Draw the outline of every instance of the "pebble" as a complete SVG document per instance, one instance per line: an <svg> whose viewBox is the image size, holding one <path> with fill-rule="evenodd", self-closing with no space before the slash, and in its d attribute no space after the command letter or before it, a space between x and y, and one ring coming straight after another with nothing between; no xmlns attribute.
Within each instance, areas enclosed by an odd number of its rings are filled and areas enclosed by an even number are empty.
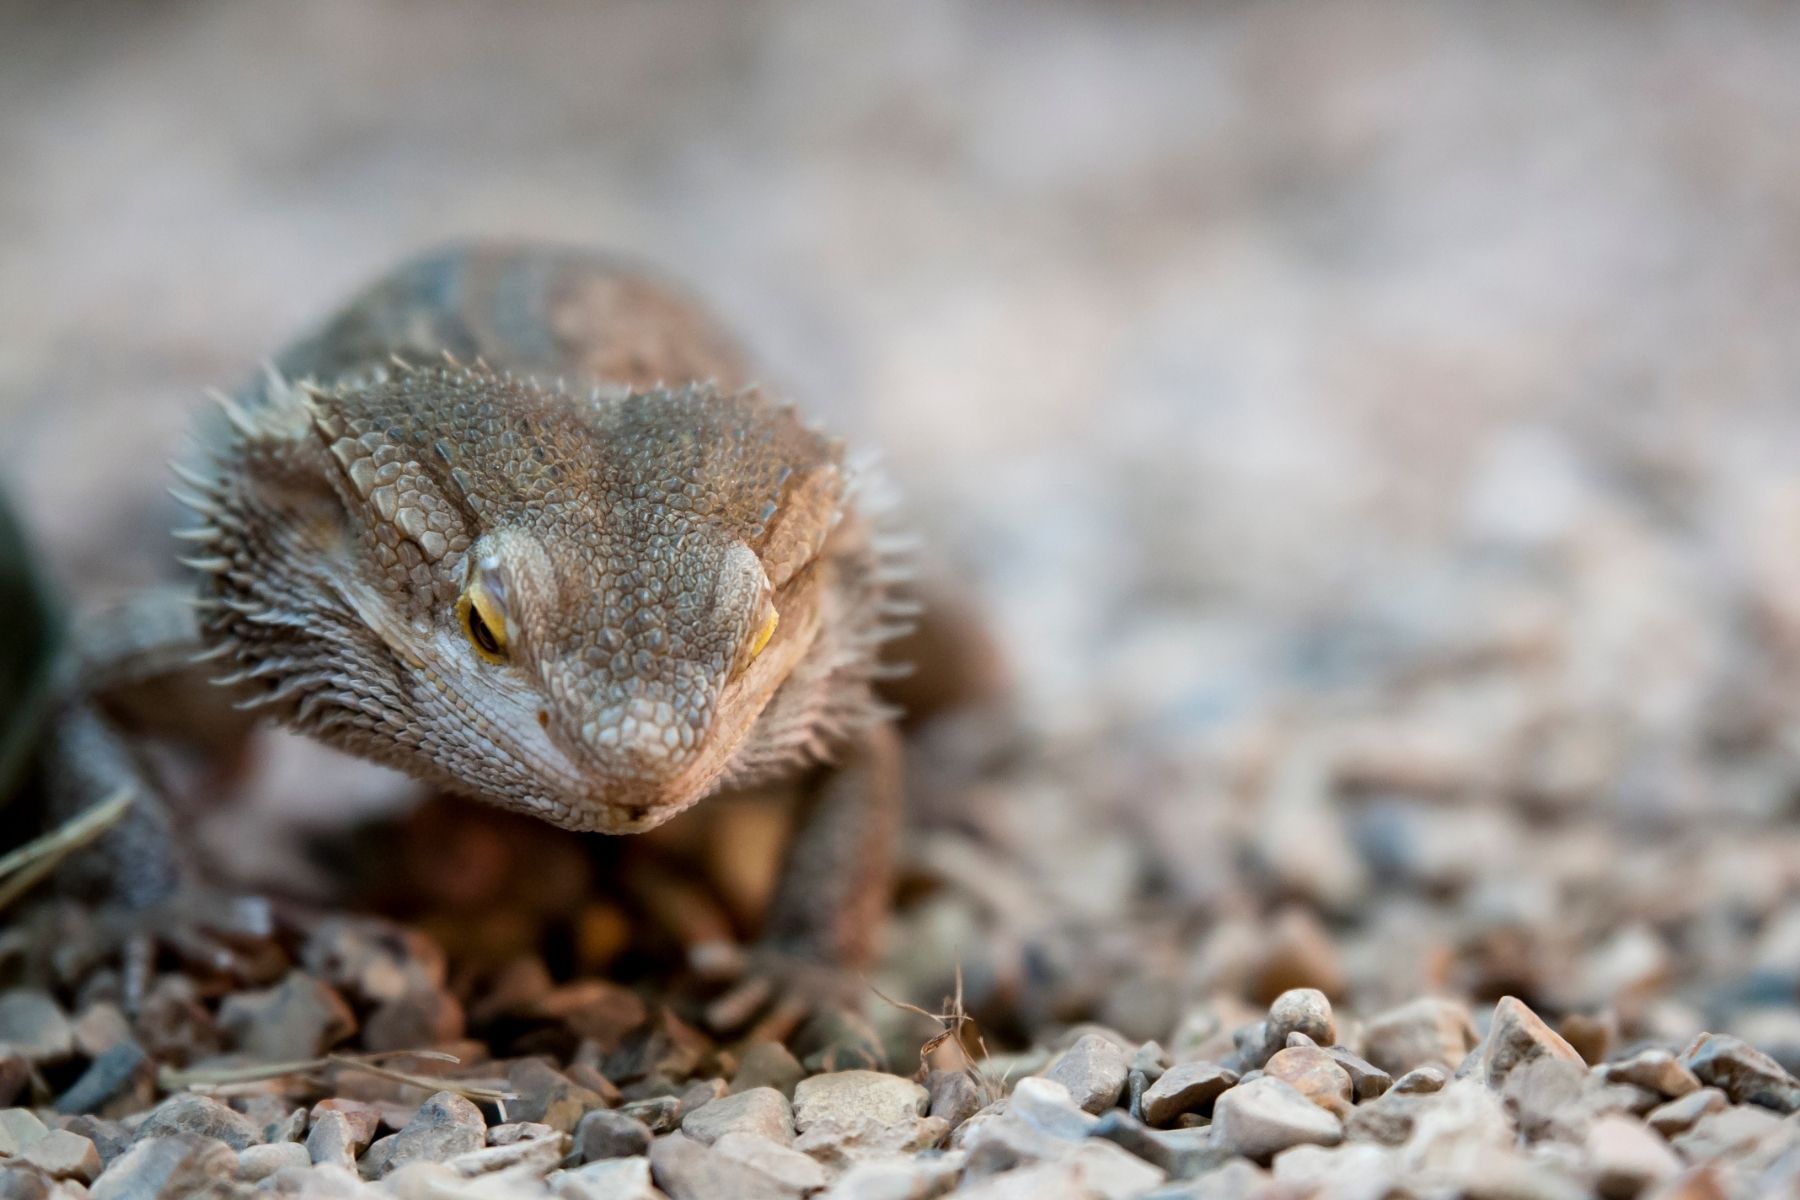
<svg viewBox="0 0 1800 1200"><path fill-rule="evenodd" d="M851 1070L809 1077L797 1086L794 1100L795 1148L817 1157L828 1166L842 1166L862 1158L906 1153L937 1144L949 1131L944 1118L925 1116L929 1099L924 1087L908 1079L869 1070Z"/></svg>
<svg viewBox="0 0 1800 1200"><path fill-rule="evenodd" d="M362 1048L370 1053L435 1047L462 1038L467 1027L463 1006L448 992L436 989L414 988L379 1005L370 1016L360 1038Z"/></svg>
<svg viewBox="0 0 1800 1200"><path fill-rule="evenodd" d="M742 1162L783 1186L802 1193L816 1191L825 1187L828 1181L824 1167L814 1158L755 1133L734 1130L721 1134L711 1145L718 1154Z"/></svg>
<svg viewBox="0 0 1800 1200"><path fill-rule="evenodd" d="M1588 1165L1595 1175L1598 1191L1609 1200L1631 1200L1651 1186L1678 1175L1682 1167L1681 1161L1665 1141L1636 1119L1620 1115L1606 1115L1595 1120L1587 1135L1585 1149Z"/></svg>
<svg viewBox="0 0 1800 1200"><path fill-rule="evenodd" d="M1328 1052L1315 1046L1294 1046L1279 1051L1270 1057L1262 1070L1266 1076L1284 1081L1312 1102L1341 1119L1349 1114L1353 1096L1353 1084L1349 1075Z"/></svg>
<svg viewBox="0 0 1800 1200"><path fill-rule="evenodd" d="M929 1098L928 1111L929 1115L943 1119L949 1129L954 1130L982 1107L982 1098L974 1080L964 1071L933 1070L929 1073L925 1083Z"/></svg>
<svg viewBox="0 0 1800 1200"><path fill-rule="evenodd" d="M1110 1141L1177 1178L1189 1178L1216 1164L1218 1148L1210 1145L1210 1131L1206 1129L1167 1131L1155 1130L1121 1110L1113 1110L1103 1115L1089 1132L1089 1136Z"/></svg>
<svg viewBox="0 0 1800 1200"><path fill-rule="evenodd" d="M1699 1079L1669 1051L1652 1047L1625 1059L1604 1064L1595 1069L1598 1077L1609 1083L1628 1084L1646 1089L1668 1099L1675 1099L1697 1090L1701 1085Z"/></svg>
<svg viewBox="0 0 1800 1200"><path fill-rule="evenodd" d="M102 1167L101 1157L95 1145L89 1138L60 1129L52 1130L26 1147L18 1157L54 1179L73 1179L85 1184L90 1183L99 1175Z"/></svg>
<svg viewBox="0 0 1800 1200"><path fill-rule="evenodd" d="M1372 1064L1396 1077L1423 1065L1435 1065L1455 1070L1478 1041L1468 1007L1451 1000L1425 996L1373 1017L1364 1030L1363 1054Z"/></svg>
<svg viewBox="0 0 1800 1200"><path fill-rule="evenodd" d="M664 1200L664 1194L653 1185L649 1158L640 1155L602 1159L580 1167L555 1173L548 1179L554 1195L560 1200Z"/></svg>
<svg viewBox="0 0 1800 1200"><path fill-rule="evenodd" d="M780 1042L760 1041L751 1044L741 1055L737 1069L731 1080L731 1090L737 1093L759 1087L772 1087L791 1100L796 1086L805 1076L805 1070L792 1053Z"/></svg>
<svg viewBox="0 0 1800 1200"><path fill-rule="evenodd" d="M324 1120L328 1114L336 1114L347 1123L352 1143L360 1150L366 1147L372 1139L382 1120L382 1110L376 1105L342 1097L332 1097L320 1101L314 1105L309 1115L312 1122Z"/></svg>
<svg viewBox="0 0 1800 1200"><path fill-rule="evenodd" d="M262 1137L264 1142L301 1142L307 1129L309 1116L307 1109L295 1107L284 1114L265 1119L262 1126ZM286 1108L286 1104L275 1097L267 1097L273 1108Z"/></svg>
<svg viewBox="0 0 1800 1200"><path fill-rule="evenodd" d="M1336 1145L1345 1135L1339 1119L1284 1081L1269 1076L1236 1085L1221 1095L1215 1104L1212 1128L1217 1143L1233 1152L1265 1164L1277 1153L1293 1146L1307 1144Z"/></svg>
<svg viewBox="0 0 1800 1200"><path fill-rule="evenodd" d="M1043 1077L1062 1084L1079 1107L1090 1114L1098 1114L1116 1106L1124 1089L1128 1068L1125 1054L1114 1040L1099 1034L1086 1034L1056 1058L1042 1073Z"/></svg>
<svg viewBox="0 0 1800 1200"><path fill-rule="evenodd" d="M1355 1197L1386 1198L1398 1190L1399 1161L1393 1150L1372 1143L1358 1142L1334 1146L1306 1145L1296 1146L1276 1156L1272 1165L1274 1179L1290 1190L1333 1196L1346 1192Z"/></svg>
<svg viewBox="0 0 1800 1200"><path fill-rule="evenodd" d="M0 1158L0 1196L7 1200L49 1200L53 1183L47 1180L39 1173L21 1164L16 1164Z"/></svg>
<svg viewBox="0 0 1800 1200"><path fill-rule="evenodd" d="M516 1098L507 1102L508 1120L543 1123L560 1132L571 1133L587 1112L603 1107L604 1101L598 1094L575 1083L540 1058L527 1058L514 1063L507 1075L508 1089L516 1093Z"/></svg>
<svg viewBox="0 0 1800 1200"><path fill-rule="evenodd" d="M547 1125L534 1122L510 1121L503 1124L491 1126L488 1131L488 1142L490 1146L505 1146L548 1139L553 1140L558 1131Z"/></svg>
<svg viewBox="0 0 1800 1200"><path fill-rule="evenodd" d="M373 1138L373 1123L364 1126L354 1122L343 1112L328 1111L315 1116L303 1146L311 1162L317 1164L333 1164L352 1169L357 1159Z"/></svg>
<svg viewBox="0 0 1800 1200"><path fill-rule="evenodd" d="M730 1090L726 1081L720 1077L711 1079L697 1080L679 1092L680 1114L683 1118L708 1104L729 1094Z"/></svg>
<svg viewBox="0 0 1800 1200"><path fill-rule="evenodd" d="M1080 1197L1084 1200L1122 1200L1143 1195L1163 1181L1165 1173L1107 1141L1088 1141L1061 1158L1002 1172L957 1189L957 1200L1037 1200L1047 1197Z"/></svg>
<svg viewBox="0 0 1800 1200"><path fill-rule="evenodd" d="M1572 1046L1518 999L1508 996L1496 1003L1492 1026L1487 1037L1457 1073L1469 1073L1493 1089L1501 1088L1509 1074L1524 1064L1546 1058L1567 1063L1585 1073L1588 1064Z"/></svg>
<svg viewBox="0 0 1800 1200"><path fill-rule="evenodd" d="M1403 1091L1397 1087L1377 1099L1355 1106L1344 1124L1347 1139L1396 1146L1405 1143L1412 1135L1416 1123L1420 1116L1431 1109L1438 1093L1434 1091L1425 1092Z"/></svg>
<svg viewBox="0 0 1800 1200"><path fill-rule="evenodd" d="M132 1038L131 1025L117 1004L106 1001L99 1001L87 1006L72 1025L75 1048L83 1057L93 1059L112 1047Z"/></svg>
<svg viewBox="0 0 1800 1200"><path fill-rule="evenodd" d="M1557 1033L1573 1047L1586 1063L1599 1064L1605 1060L1618 1036L1617 1017L1609 1011L1604 1013L1571 1013L1564 1016L1557 1026Z"/></svg>
<svg viewBox="0 0 1800 1200"><path fill-rule="evenodd" d="M309 1059L322 1054L357 1031L357 1021L348 1004L332 987L301 971L292 971L277 986L257 991L235 993L225 998L220 1007L218 1023L238 1050L255 1060L280 1062Z"/></svg>
<svg viewBox="0 0 1800 1200"><path fill-rule="evenodd" d="M1249 993L1255 997L1272 999L1291 989L1316 989L1333 994L1343 994L1346 986L1344 970L1336 946L1311 908L1292 906L1278 913L1257 939L1256 961L1248 981Z"/></svg>
<svg viewBox="0 0 1800 1200"><path fill-rule="evenodd" d="M129 1148L133 1139L122 1123L86 1115L78 1115L64 1120L63 1125L68 1131L86 1137L95 1144L103 1163L109 1164Z"/></svg>
<svg viewBox="0 0 1800 1200"><path fill-rule="evenodd" d="M1323 1048L1336 1064L1348 1074L1351 1079L1355 1101L1360 1102L1375 1098L1384 1093L1393 1085L1393 1078L1386 1072L1340 1046L1328 1046Z"/></svg>
<svg viewBox="0 0 1800 1200"><path fill-rule="evenodd" d="M1142 1104L1143 1119L1152 1126L1165 1127L1172 1125L1184 1113L1207 1113L1219 1095L1239 1081L1237 1073L1213 1062L1189 1062L1173 1065L1145 1091Z"/></svg>
<svg viewBox="0 0 1800 1200"><path fill-rule="evenodd" d="M1450 1079L1450 1072L1441 1065L1429 1064L1413 1068L1402 1075L1392 1085L1391 1092L1407 1094L1426 1094L1440 1091Z"/></svg>
<svg viewBox="0 0 1800 1200"><path fill-rule="evenodd" d="M1690 1128L1704 1115L1722 1110L1729 1104L1725 1093L1715 1088L1704 1087L1653 1109L1646 1117L1647 1124L1666 1138L1671 1139Z"/></svg>
<svg viewBox="0 0 1800 1200"><path fill-rule="evenodd" d="M650 1148L648 1157L654 1183L673 1200L718 1200L724 1196L736 1200L792 1200L794 1194L789 1188L739 1160L728 1157L679 1132L659 1137Z"/></svg>
<svg viewBox="0 0 1800 1200"><path fill-rule="evenodd" d="M1101 1120L1078 1108L1064 1086L1052 1080L1033 1076L1021 1080L1011 1096L980 1111L960 1126L951 1142L952 1149L968 1154L968 1173L973 1176L992 1174L1025 1163L1061 1158L1072 1144L1086 1138Z"/></svg>
<svg viewBox="0 0 1800 1200"><path fill-rule="evenodd" d="M307 1168L314 1160L309 1155L307 1147L296 1142L286 1141L247 1147L239 1152L236 1173L237 1178L246 1182L258 1182L286 1168Z"/></svg>
<svg viewBox="0 0 1800 1200"><path fill-rule="evenodd" d="M0 1154L16 1155L48 1134L48 1127L31 1110L23 1108L9 1108L0 1111Z"/></svg>
<svg viewBox="0 0 1800 1200"><path fill-rule="evenodd" d="M605 980L590 979L572 982L553 989L537 998L530 1009L535 1015L559 1022L578 1038L591 1040L608 1052L618 1048L628 1035L644 1027L649 1018L649 1011L642 998L629 989ZM618 1072L608 1072L609 1076L620 1078Z"/></svg>
<svg viewBox="0 0 1800 1200"><path fill-rule="evenodd" d="M681 1102L676 1096L662 1095L626 1103L617 1111L644 1124L656 1135L673 1131L678 1125L681 1115Z"/></svg>
<svg viewBox="0 0 1800 1200"><path fill-rule="evenodd" d="M1072 1184L1109 1200L1125 1200L1142 1195L1167 1179L1166 1171L1136 1156L1109 1140L1090 1139L1059 1160L1057 1165L1070 1172Z"/></svg>
<svg viewBox="0 0 1800 1200"><path fill-rule="evenodd" d="M1144 1200L1264 1200L1272 1195L1272 1176L1270 1172L1242 1158L1234 1158L1201 1176L1177 1185L1166 1186L1149 1193Z"/></svg>
<svg viewBox="0 0 1800 1200"><path fill-rule="evenodd" d="M284 1196L300 1197L304 1200L366 1200L370 1193L368 1188L355 1172L338 1166L315 1166L305 1168L284 1167L257 1185L256 1192Z"/></svg>
<svg viewBox="0 0 1800 1200"><path fill-rule="evenodd" d="M101 1111L122 1098L134 1098L140 1092L147 1092L154 1079L154 1065L138 1042L127 1040L110 1047L95 1058L78 1078L54 1103L58 1111L68 1113L93 1113Z"/></svg>
<svg viewBox="0 0 1800 1200"><path fill-rule="evenodd" d="M102 1171L90 1190L91 1200L183 1200L216 1194L231 1195L227 1185L237 1171L237 1155L230 1147L215 1139L192 1133L141 1138Z"/></svg>
<svg viewBox="0 0 1800 1200"><path fill-rule="evenodd" d="M1472 1079L1452 1080L1440 1093L1409 1097L1415 1103L1414 1118L1401 1150L1401 1161L1408 1172L1456 1171L1469 1174L1470 1164L1480 1160L1482 1151L1511 1152L1517 1143L1517 1135L1502 1100L1493 1091ZM1359 1117L1366 1106L1359 1106L1357 1112Z"/></svg>
<svg viewBox="0 0 1800 1200"><path fill-rule="evenodd" d="M337 915L318 923L302 948L301 961L307 972L334 987L373 1004L396 1000L412 992L440 990L446 979L446 963L442 949L428 936L406 926L377 918Z"/></svg>
<svg viewBox="0 0 1800 1200"><path fill-rule="evenodd" d="M1671 1144L1689 1163L1702 1163L1722 1159L1744 1159L1756 1151L1767 1141L1793 1142L1795 1129L1766 1108L1748 1105L1730 1105L1699 1117L1689 1129L1671 1139Z"/></svg>
<svg viewBox="0 0 1800 1200"><path fill-rule="evenodd" d="M466 1098L445 1090L430 1097L401 1131L374 1143L366 1154L361 1168L365 1176L381 1177L411 1162L440 1162L481 1149L486 1145L486 1124L478 1108Z"/></svg>
<svg viewBox="0 0 1800 1200"><path fill-rule="evenodd" d="M533 1123L522 1123L523 1129L538 1131L532 1136L518 1136L452 1157L441 1164L455 1174L469 1178L499 1174L530 1171L536 1177L564 1162L570 1139L567 1135ZM412 1167L433 1166L440 1164L413 1163Z"/></svg>
<svg viewBox="0 0 1800 1200"><path fill-rule="evenodd" d="M1332 1007L1325 993L1315 988L1294 988L1280 994L1271 1005L1266 1019L1263 1048L1265 1060L1287 1046L1290 1035L1299 1034L1309 1038L1317 1046L1333 1045L1337 1040L1337 1030Z"/></svg>
<svg viewBox="0 0 1800 1200"><path fill-rule="evenodd" d="M69 1017L47 992L28 988L15 988L0 993L0 1047L32 1063L54 1062L69 1057L75 1050L75 1035Z"/></svg>
<svg viewBox="0 0 1800 1200"><path fill-rule="evenodd" d="M154 1109L136 1132L136 1139L164 1137L177 1134L191 1134L218 1140L237 1152L262 1141L262 1129L247 1117L214 1098L193 1093L181 1093L168 1099Z"/></svg>
<svg viewBox="0 0 1800 1200"><path fill-rule="evenodd" d="M0 1045L0 1107L13 1104L29 1085L32 1072L31 1066L23 1056L8 1051Z"/></svg>
<svg viewBox="0 0 1800 1200"><path fill-rule="evenodd" d="M145 1051L154 1059L187 1062L217 1054L224 1048L225 1037L207 1004L201 999L194 981L184 975L172 973L160 976L151 986L137 1014L134 1028Z"/></svg>
<svg viewBox="0 0 1800 1200"><path fill-rule="evenodd" d="M583 1116L574 1133L571 1155L575 1161L585 1163L609 1159L634 1157L646 1154L653 1136L649 1126L627 1114L606 1109L594 1109Z"/></svg>
<svg viewBox="0 0 1800 1200"><path fill-rule="evenodd" d="M1710 1033L1701 1035L1683 1054L1682 1062L1700 1082L1720 1088L1736 1103L1757 1105L1785 1114L1800 1110L1800 1083L1772 1058L1735 1037Z"/></svg>
<svg viewBox="0 0 1800 1200"><path fill-rule="evenodd" d="M1077 1106L1066 1088L1054 1081L1043 1077L1022 1079L1004 1105L1006 1114L1053 1138L1072 1140L1087 1137L1097 1122L1093 1116Z"/></svg>
<svg viewBox="0 0 1800 1200"><path fill-rule="evenodd" d="M761 1087L715 1099L682 1117L681 1131L697 1141L710 1146L727 1133L746 1133L784 1146L791 1145L795 1137L794 1118L787 1098L773 1088Z"/></svg>

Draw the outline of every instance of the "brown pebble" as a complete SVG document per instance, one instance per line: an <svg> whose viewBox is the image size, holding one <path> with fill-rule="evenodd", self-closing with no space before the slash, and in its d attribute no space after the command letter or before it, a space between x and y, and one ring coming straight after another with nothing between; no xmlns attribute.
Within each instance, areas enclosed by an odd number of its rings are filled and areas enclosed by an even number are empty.
<svg viewBox="0 0 1800 1200"><path fill-rule="evenodd" d="M1239 1081L1237 1073L1212 1062L1178 1063L1170 1068L1144 1092L1142 1107L1143 1119L1149 1125L1161 1127L1172 1125L1182 1114L1208 1112L1216 1098Z"/></svg>
<svg viewBox="0 0 1800 1200"><path fill-rule="evenodd" d="M928 1075L925 1083L929 1096L928 1115L943 1118L953 1131L982 1107L982 1099L974 1082L965 1071L932 1070Z"/></svg>
<svg viewBox="0 0 1800 1200"><path fill-rule="evenodd" d="M95 1145L89 1138L64 1130L52 1130L25 1149L19 1158L43 1171L53 1179L71 1179L90 1184L101 1172L102 1160Z"/></svg>
<svg viewBox="0 0 1800 1200"><path fill-rule="evenodd" d="M292 1061L316 1057L350 1036L357 1028L356 1016L342 997L327 984L298 970L290 972L279 985L258 991L236 993L226 998L219 1009L219 1024L240 1051L254 1059L266 1061Z"/></svg>
<svg viewBox="0 0 1800 1200"><path fill-rule="evenodd" d="M1617 1017L1611 1013L1578 1013L1565 1014L1558 1026L1558 1032L1573 1047L1587 1064L1596 1065L1605 1061L1618 1034Z"/></svg>
<svg viewBox="0 0 1800 1200"><path fill-rule="evenodd" d="M773 1087L791 1099L795 1087L805 1074L803 1067L790 1051L779 1042L762 1041L752 1043L743 1052L730 1082L733 1092L748 1090L757 1087Z"/></svg>
<svg viewBox="0 0 1800 1200"><path fill-rule="evenodd" d="M572 1132L586 1112L605 1105L600 1095L578 1085L540 1059L520 1059L507 1074L508 1088L517 1094L517 1098L508 1102L508 1120L543 1123L560 1132Z"/></svg>
<svg viewBox="0 0 1800 1200"><path fill-rule="evenodd" d="M1264 1074L1284 1081L1314 1103L1341 1118L1347 1116L1352 1105L1353 1083L1348 1073L1324 1050L1315 1046L1286 1048L1271 1056L1263 1068Z"/></svg>
<svg viewBox="0 0 1800 1200"><path fill-rule="evenodd" d="M433 989L416 989L381 1004L369 1017L361 1037L362 1048L368 1052L431 1048L464 1037L466 1022L462 1005L449 992Z"/></svg>

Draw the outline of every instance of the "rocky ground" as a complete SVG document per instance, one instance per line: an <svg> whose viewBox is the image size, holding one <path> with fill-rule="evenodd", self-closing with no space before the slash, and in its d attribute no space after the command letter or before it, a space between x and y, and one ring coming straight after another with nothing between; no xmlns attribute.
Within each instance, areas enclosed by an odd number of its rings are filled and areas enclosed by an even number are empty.
<svg viewBox="0 0 1800 1200"><path fill-rule="evenodd" d="M161 463L205 386L227 384L391 259L446 236L516 234L632 248L698 286L769 363L771 380L887 456L940 575L966 581L1010 665L1001 710L913 730L905 887L859 1037L878 1072L816 1054L831 1030L721 1008L733 922L693 888L641 877L630 905L575 845L456 806L391 815L402 784L267 738L253 768L201 782L242 802L192 824L229 879L304 898L245 914L229 963L178 939L153 962L119 959L117 927L63 902L9 910L0 946L0 1195L672 1196L1759 1197L1800 1194L1800 457L1796 20L1780 6L997 3L764 0L546 8L500 20L462 4L182 2L150 6L15 3L0 22L0 469L69 593L96 603L163 570ZM724 896L756 892L738 854L696 868ZM333 903L320 864L385 885Z"/></svg>

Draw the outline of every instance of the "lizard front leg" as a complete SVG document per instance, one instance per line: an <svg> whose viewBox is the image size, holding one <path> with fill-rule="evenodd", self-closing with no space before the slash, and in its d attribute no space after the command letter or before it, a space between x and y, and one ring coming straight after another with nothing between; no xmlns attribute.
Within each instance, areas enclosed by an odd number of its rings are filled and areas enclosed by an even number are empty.
<svg viewBox="0 0 1800 1200"><path fill-rule="evenodd" d="M223 746L244 730L224 692L177 677L196 674L191 665L200 643L191 599L173 589L151 589L115 609L93 615L78 631L71 669L45 731L42 767L48 820L60 830L117 798L129 801L121 818L63 863L58 882L65 889L101 902L102 919L118 936L126 967L126 1001L132 1008L141 996L158 945L208 970L240 974L244 966L229 940L267 933L270 918L263 903L223 894L206 885L165 798L162 781L118 726L115 707L144 718L149 727L197 725Z"/></svg>
<svg viewBox="0 0 1800 1200"><path fill-rule="evenodd" d="M751 958L747 981L712 1006L714 1024L734 1024L733 1016L760 1001L773 1000L773 1009L752 1037L779 1037L805 1020L801 1038L843 1066L880 1061L880 1049L858 1016L866 989L862 974L874 955L891 900L895 851L904 813L900 737L889 723L870 727L833 762L807 781L778 883Z"/></svg>
<svg viewBox="0 0 1800 1200"><path fill-rule="evenodd" d="M764 927L761 945L798 959L856 971L868 966L890 903L895 848L903 813L901 753L898 736L889 723L872 726L837 762L819 772L808 788Z"/></svg>

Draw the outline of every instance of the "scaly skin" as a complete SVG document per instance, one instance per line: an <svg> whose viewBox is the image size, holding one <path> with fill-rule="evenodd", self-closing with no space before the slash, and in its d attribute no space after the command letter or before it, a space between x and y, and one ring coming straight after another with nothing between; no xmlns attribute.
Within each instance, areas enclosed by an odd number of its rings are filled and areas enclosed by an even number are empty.
<svg viewBox="0 0 1800 1200"><path fill-rule="evenodd" d="M874 691L880 644L900 630L895 568L860 480L837 443L806 427L790 408L744 386L744 365L730 341L680 295L593 255L537 248L460 247L402 266L289 351L201 431L202 454L181 473L200 524L186 532L203 597L200 635L207 657L256 709L312 737L447 788L569 828L617 833L655 828L717 789L793 776L809 798L767 926L770 943L795 957L852 968L866 958L885 907L899 799L896 738Z"/></svg>
<svg viewBox="0 0 1800 1200"><path fill-rule="evenodd" d="M880 718L869 687L887 601L872 529L851 500L838 449L757 393L723 395L705 384L622 395L573 395L477 367L407 368L315 386L271 382L255 415L236 410L237 435L216 456L216 474L196 477L208 636L260 690L255 699L297 730L429 780L574 829L633 833L662 823L722 784L754 783L818 758ZM488 598L484 618L505 651L483 653L464 624L470 588Z"/></svg>

